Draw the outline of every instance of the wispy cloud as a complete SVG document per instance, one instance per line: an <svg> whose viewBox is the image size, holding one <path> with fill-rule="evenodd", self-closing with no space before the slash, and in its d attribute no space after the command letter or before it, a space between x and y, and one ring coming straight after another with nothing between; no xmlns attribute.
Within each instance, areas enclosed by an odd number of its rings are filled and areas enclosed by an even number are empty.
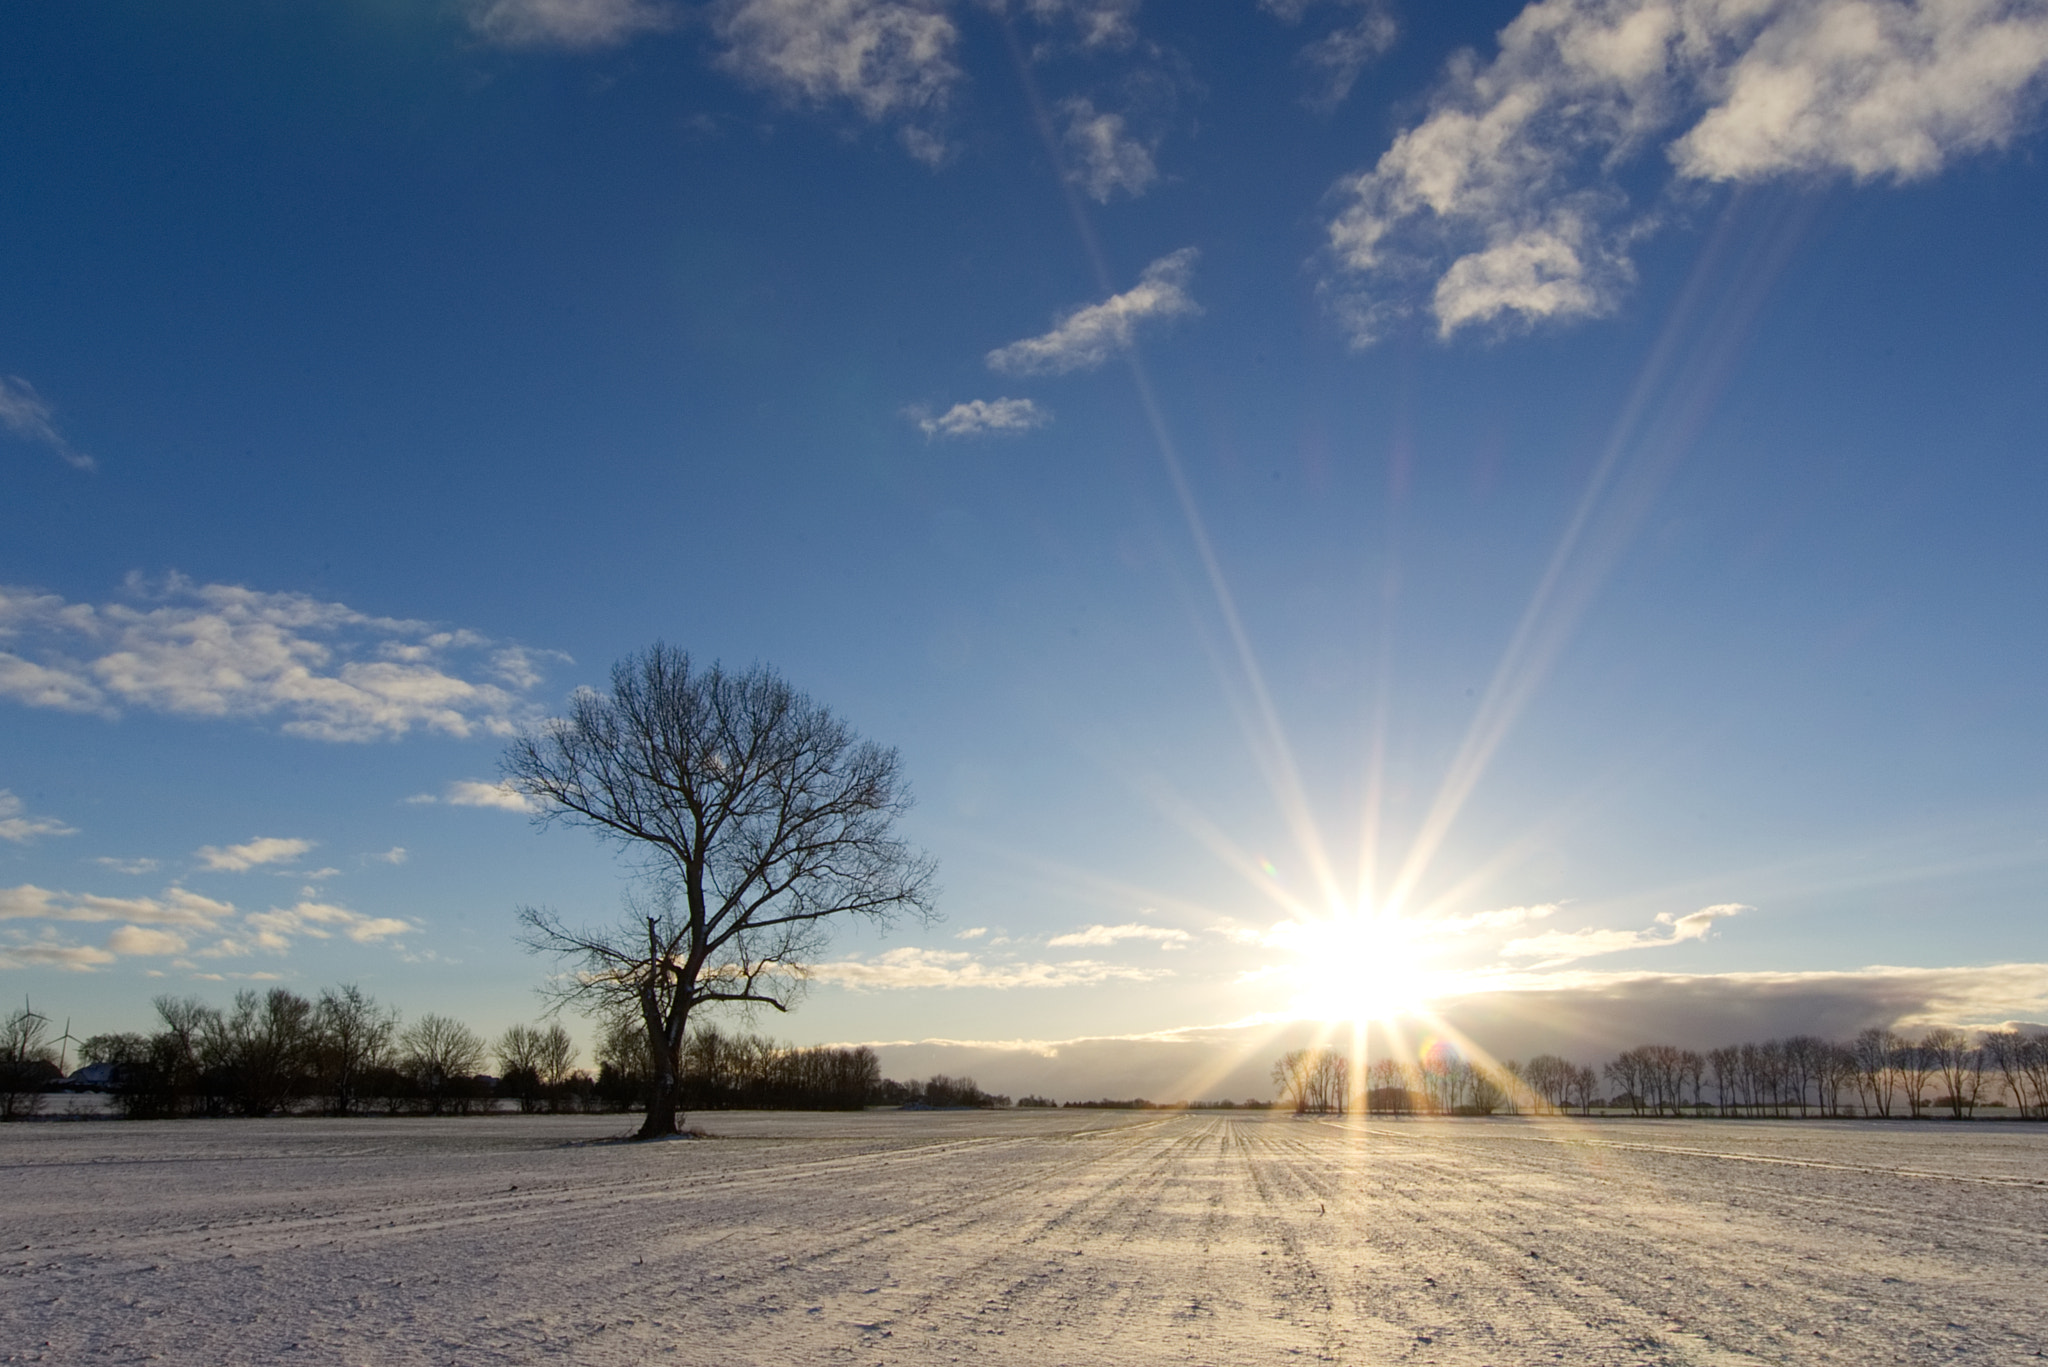
<svg viewBox="0 0 2048 1367"><path fill-rule="evenodd" d="M287 950L295 937L304 936L324 940L338 934L358 943L371 943L418 931L414 923L398 918L369 916L338 905L303 900L293 906L248 915L243 919L255 948L275 952ZM238 943L232 949L222 948L231 953L244 947Z"/></svg>
<svg viewBox="0 0 2048 1367"><path fill-rule="evenodd" d="M1425 310L1445 338L1467 327L1575 319L1609 313L1633 278L1632 245L1655 226L1655 214L1632 207L1622 179L1658 151L1681 182L1752 182L1793 174L1905 181L1933 174L1954 158L2006 145L2037 100L2048 63L2048 8L1983 0L1831 0L1817 4L1787 0L1537 0L1501 31L1493 59L1456 58L1422 121L1401 133L1373 168L1338 183L1343 206L1329 225L1333 298L1359 344L1371 342L1402 316Z"/></svg>
<svg viewBox="0 0 2048 1367"><path fill-rule="evenodd" d="M1155 161L1156 139L1146 140L1133 135L1123 114L1098 111L1090 99L1076 97L1063 102L1059 109L1066 121L1064 144L1069 159L1067 176L1093 199L1106 204L1119 192L1135 198L1141 195L1160 179Z"/></svg>
<svg viewBox="0 0 2048 1367"><path fill-rule="evenodd" d="M188 941L174 932L131 925L118 928L109 938L106 947L111 953L122 956L167 956L186 952L189 947Z"/></svg>
<svg viewBox="0 0 2048 1367"><path fill-rule="evenodd" d="M1193 940L1186 931L1137 923L1126 923L1117 925L1091 925L1082 930L1053 937L1046 942L1050 947L1082 947L1107 946L1128 940L1147 940L1169 948L1184 946Z"/></svg>
<svg viewBox="0 0 2048 1367"><path fill-rule="evenodd" d="M1595 956L1643 948L1663 947L1706 938L1716 921L1754 909L1732 903L1711 906L1679 917L1666 912L1656 917L1657 926L1646 930L1590 929L1573 932L1553 931L1514 940L1503 946L1500 954L1507 958L1537 958L1543 961L1534 967L1541 968Z"/></svg>
<svg viewBox="0 0 2048 1367"><path fill-rule="evenodd" d="M1047 24L1071 22L1078 31L1080 46L1084 49L1121 49L1131 46L1138 37L1133 19L1140 6L1140 0L1025 0L1024 8L1037 21Z"/></svg>
<svg viewBox="0 0 2048 1367"><path fill-rule="evenodd" d="M942 111L962 74L954 59L958 29L938 0L722 0L712 8L712 29L724 46L720 63L743 79L793 101L815 105L846 103L871 122L922 119ZM908 122L900 129L907 149L920 159L936 164L946 157L945 143L924 123Z"/></svg>
<svg viewBox="0 0 2048 1367"><path fill-rule="evenodd" d="M89 471L97 468L93 457L73 448L54 424L52 409L29 382L17 376L0 376L0 425L21 438L47 446L66 462L76 468Z"/></svg>
<svg viewBox="0 0 2048 1367"><path fill-rule="evenodd" d="M1316 88L1306 101L1313 107L1329 110L1345 101L1363 69L1392 47L1398 35L1398 25L1385 0L1336 0L1326 7L1343 11L1344 21L1302 50L1299 59L1316 77ZM1300 23L1310 10L1317 8L1317 0L1260 0L1260 7L1291 25Z"/></svg>
<svg viewBox="0 0 2048 1367"><path fill-rule="evenodd" d="M985 359L992 370L1014 374L1058 374L1100 365L1116 353L1131 346L1139 323L1196 315L1202 312L1187 289L1198 252L1192 246L1158 259L1145 269L1137 286L1100 303L1084 306L1066 314L1050 332L990 351Z"/></svg>
<svg viewBox="0 0 2048 1367"><path fill-rule="evenodd" d="M394 738L419 728L457 736L509 734L532 709L520 695L531 683L485 683L457 672L465 660L482 654L481 672L506 677L505 651L474 632L448 630L425 622L375 617L303 594L266 593L230 585L196 585L177 575L155 586L132 575L127 586L133 601L95 606L24 588L0 586L0 642L15 648L0 651L0 696L32 706L112 714L130 706L178 716L252 719L282 718L285 733L336 742ZM517 662L531 681L533 657L522 653Z"/></svg>
<svg viewBox="0 0 2048 1367"><path fill-rule="evenodd" d="M100 856L93 861L97 864L112 871L128 875L143 875L155 872L161 867L159 861L151 858L124 859L108 856Z"/></svg>
<svg viewBox="0 0 2048 1367"><path fill-rule="evenodd" d="M407 849L402 846L394 846L384 852L367 854L363 856L366 861L386 863L394 866L406 863L409 857Z"/></svg>
<svg viewBox="0 0 2048 1367"><path fill-rule="evenodd" d="M0 890L0 922L43 922L39 940L10 929L0 939L0 967L49 966L88 972L121 956L163 956L189 953L211 959L287 953L299 937L324 940L338 936L359 944L380 943L421 929L406 919L368 914L306 896L294 905L243 914L230 902L206 898L175 886L154 897L118 898L52 890L26 884ZM101 947L72 945L59 939L59 925L120 922Z"/></svg>
<svg viewBox="0 0 2048 1367"><path fill-rule="evenodd" d="M173 886L154 898L118 898L51 890L30 883L0 890L0 921L37 920L52 922L95 922L116 921L210 929L235 915L235 906Z"/></svg>
<svg viewBox="0 0 2048 1367"><path fill-rule="evenodd" d="M0 969L12 970L35 969L54 969L77 972L90 972L101 966L114 962L116 957L111 951L97 947L65 944L53 941L0 943Z"/></svg>
<svg viewBox="0 0 2048 1367"><path fill-rule="evenodd" d="M666 5L643 0L465 0L466 15L472 30L489 43L511 48L552 47L573 50L593 50L620 45L641 34L674 27L677 15Z"/></svg>
<svg viewBox="0 0 2048 1367"><path fill-rule="evenodd" d="M260 837L242 844L223 847L205 846L196 851L194 856L206 871L242 872L259 866L293 861L313 848L316 842L294 838Z"/></svg>
<svg viewBox="0 0 2048 1367"><path fill-rule="evenodd" d="M1018 434L1044 425L1051 420L1051 414L1028 399L999 398L994 400L973 400L956 404L935 417L925 408L913 407L904 411L927 437L951 438Z"/></svg>
<svg viewBox="0 0 2048 1367"><path fill-rule="evenodd" d="M410 805L428 805L439 803L455 806L490 808L525 813L537 811L538 807L524 794L504 781L459 780L448 784L441 795L426 793L416 794L404 800Z"/></svg>
<svg viewBox="0 0 2048 1367"><path fill-rule="evenodd" d="M0 839L17 844L29 844L44 836L65 836L77 834L77 829L53 817L29 815L21 799L7 789L0 789Z"/></svg>
<svg viewBox="0 0 2048 1367"><path fill-rule="evenodd" d="M1167 975L1163 971L1133 968L1088 960L989 964L969 953L904 947L867 959L854 958L815 965L809 976L855 989L874 990L922 988L973 988L1006 989L1084 986L1114 980L1146 980Z"/></svg>

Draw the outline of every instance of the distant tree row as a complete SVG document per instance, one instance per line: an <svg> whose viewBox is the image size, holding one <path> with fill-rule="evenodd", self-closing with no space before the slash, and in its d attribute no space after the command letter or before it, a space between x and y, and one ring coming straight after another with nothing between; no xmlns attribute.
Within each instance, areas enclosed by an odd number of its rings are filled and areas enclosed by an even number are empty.
<svg viewBox="0 0 2048 1367"><path fill-rule="evenodd" d="M154 1002L159 1027L154 1031L92 1035L79 1045L85 1081L111 1092L129 1117L260 1116L309 1110L337 1116L369 1112L445 1114L485 1110L502 1097L529 1109L572 1106L589 1093L590 1079L576 1070L576 1048L564 1027L513 1026L493 1047L461 1021L430 1012L403 1026L398 1014L352 985L341 985L310 999L284 988L240 992L225 1010L190 997L160 996ZM501 1075L484 1073L494 1055Z"/></svg>
<svg viewBox="0 0 2048 1367"><path fill-rule="evenodd" d="M466 1114L514 1105L521 1111L641 1110L652 1087L644 1033L629 1021L600 1022L595 1076L580 1069L576 1043L561 1022L513 1025L491 1043L456 1019L430 1012L408 1023L353 985L342 985L310 999L283 988L241 992L225 1010L192 998L162 996L154 1001L159 1027L155 1031L96 1035L80 1042L77 1081L65 1084L46 1018L26 1007L0 1022L0 1120L33 1115L48 1092L62 1084L108 1091L128 1117L257 1116L314 1111L324 1114ZM984 1092L971 1078L938 1076L903 1083L884 1078L872 1049L787 1046L706 1025L690 1033L683 1052L682 1100L688 1109L858 1109L866 1106L999 1107L1010 1099Z"/></svg>
<svg viewBox="0 0 2048 1367"><path fill-rule="evenodd" d="M2009 1108L2022 1118L2048 1119L2048 1034L2009 1029L1971 1033L1943 1026L1912 1040L1888 1029L1867 1029L1847 1043L1808 1036L1722 1047L1702 1053L1666 1045L1649 1045L1626 1051L1604 1066L1603 1073L1615 1092L1609 1104L1643 1114L1712 1113L1722 1115L1924 1116L1937 1113L1964 1120L1984 1106Z"/></svg>
<svg viewBox="0 0 2048 1367"><path fill-rule="evenodd" d="M2048 1119L2048 1034L2008 1029L1972 1033L1943 1026L1913 1039L1887 1029L1868 1029L1847 1043L1805 1036L1698 1051L1654 1043L1624 1051L1597 1069L1550 1054L1490 1067L1438 1049L1414 1063L1382 1058L1369 1064L1363 1098L1368 1111L1392 1114L1584 1113L1624 1109L1635 1115L1947 1117L1969 1119L1982 1107L2008 1108L2022 1119ZM1274 1065L1273 1079L1284 1103L1299 1113L1341 1113L1353 1104L1350 1058L1338 1050L1306 1049L1287 1053Z"/></svg>
<svg viewBox="0 0 2048 1367"><path fill-rule="evenodd" d="M1231 1100L1157 1102L1142 1098L1119 1100L1105 1098L1091 1101L1069 1101L1062 1104L1064 1109L1099 1109L1169 1111L1204 1110L1265 1110L1273 1108L1273 1103L1256 1099L1248 1099L1240 1102ZM1018 1107L1033 1106L1051 1107L1056 1104L1043 1098L1024 1098L1017 1103Z"/></svg>
<svg viewBox="0 0 2048 1367"><path fill-rule="evenodd" d="M682 1071L676 1093L682 1110L765 1109L808 1110L855 1110L870 1106L1007 1107L1011 1099L983 1092L972 1079L942 1076L901 1082L881 1077L878 1058L869 1047L794 1046L706 1025L688 1032L678 1053ZM644 1031L632 1019L613 1016L601 1023L596 1048L598 1071L593 1091L601 1103L618 1110L643 1109L655 1083Z"/></svg>

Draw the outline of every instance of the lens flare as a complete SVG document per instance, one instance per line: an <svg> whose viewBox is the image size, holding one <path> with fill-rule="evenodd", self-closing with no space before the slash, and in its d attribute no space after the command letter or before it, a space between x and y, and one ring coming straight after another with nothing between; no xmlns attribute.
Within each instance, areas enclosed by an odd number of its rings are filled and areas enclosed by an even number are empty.
<svg viewBox="0 0 2048 1367"><path fill-rule="evenodd" d="M1285 973L1294 994L1288 1011L1296 1017L1334 1023L1386 1021L1415 1012L1449 987L1447 975L1429 966L1431 948L1425 924L1390 913L1348 912L1325 918L1281 922L1265 938L1270 945L1291 951L1296 960Z"/></svg>

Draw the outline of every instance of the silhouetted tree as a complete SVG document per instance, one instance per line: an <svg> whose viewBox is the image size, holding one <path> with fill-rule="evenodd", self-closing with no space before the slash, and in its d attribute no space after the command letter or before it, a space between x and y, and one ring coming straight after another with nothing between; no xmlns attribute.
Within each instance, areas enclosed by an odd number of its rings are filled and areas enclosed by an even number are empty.
<svg viewBox="0 0 2048 1367"><path fill-rule="evenodd" d="M0 1022L0 1120L13 1120L33 1115L41 1106L44 1089L59 1076L56 1051L50 1038L48 1019L26 1004Z"/></svg>
<svg viewBox="0 0 2048 1367"><path fill-rule="evenodd" d="M1921 1046L1930 1053L1932 1062L1946 1090L1945 1099L1954 1118L1961 1119L1973 1111L1979 1099L1984 1061L1983 1051L1974 1045L1966 1032L1946 1027L1928 1031Z"/></svg>
<svg viewBox="0 0 2048 1367"><path fill-rule="evenodd" d="M412 1083L431 1114L440 1114L451 1105L465 1111L474 1097L474 1078L486 1059L483 1041L467 1026L451 1018L429 1012L404 1030L400 1038L401 1057L399 1067Z"/></svg>
<svg viewBox="0 0 2048 1367"><path fill-rule="evenodd" d="M641 1138L676 1132L684 1043L691 1014L702 1004L756 1002L786 1011L807 964L826 942L828 919L852 914L882 922L903 911L931 914L933 864L894 835L894 823L911 804L897 752L860 739L849 727L763 666L737 674L694 670L687 654L659 644L614 666L610 693L577 694L568 715L514 741L502 762L508 782L543 808L542 820L563 819L589 827L642 857L650 888L621 926L577 931L546 909L523 910L527 946L578 964L561 988L565 996L631 1010L645 1028L652 1080Z"/></svg>
<svg viewBox="0 0 2048 1367"><path fill-rule="evenodd" d="M392 1043L397 1026L396 1013L385 1009L353 983L323 991L315 1015L315 1049L322 1085L335 1115L348 1115L358 1108L365 1079L389 1063Z"/></svg>

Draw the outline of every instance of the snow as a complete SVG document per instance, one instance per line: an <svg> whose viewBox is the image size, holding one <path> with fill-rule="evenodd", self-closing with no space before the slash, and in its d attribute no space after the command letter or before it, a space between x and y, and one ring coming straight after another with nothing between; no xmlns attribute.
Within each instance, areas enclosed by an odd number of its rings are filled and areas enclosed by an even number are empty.
<svg viewBox="0 0 2048 1367"><path fill-rule="evenodd" d="M619 1117L36 1123L0 1127L0 1362L355 1363L1277 1363L2012 1363L2048 1351L2048 1127L2017 1124L1500 1120L1318 1121L1270 1115L1072 1112L692 1115L710 1139L645 1146L599 1142L626 1128Z"/></svg>

